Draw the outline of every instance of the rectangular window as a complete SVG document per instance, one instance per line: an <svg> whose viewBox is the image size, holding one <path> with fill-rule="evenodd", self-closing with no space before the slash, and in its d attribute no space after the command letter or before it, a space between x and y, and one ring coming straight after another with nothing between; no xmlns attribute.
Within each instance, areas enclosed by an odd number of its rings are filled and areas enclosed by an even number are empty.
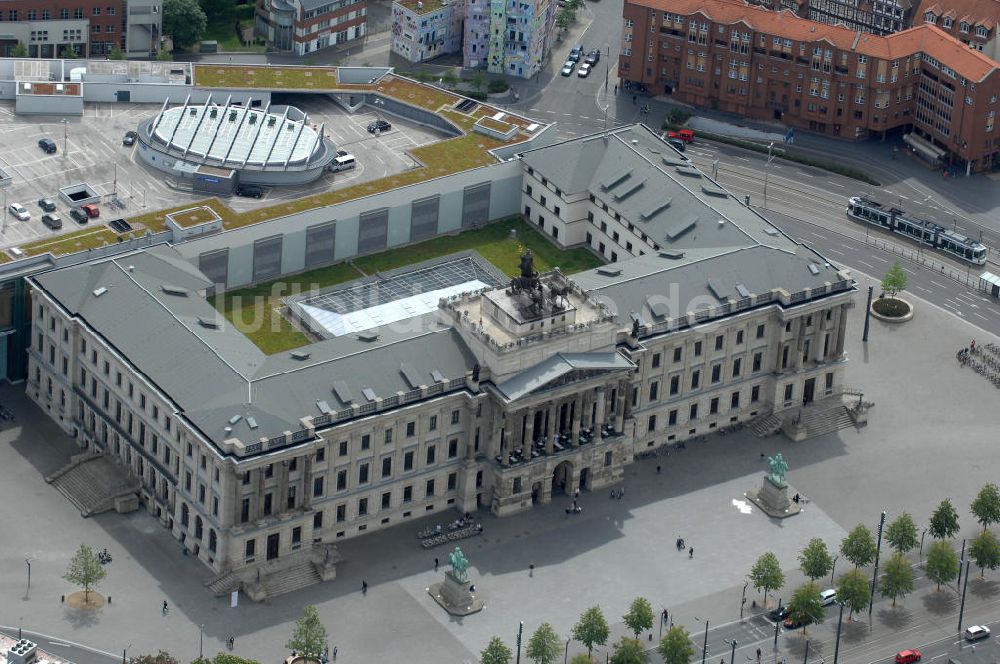
<svg viewBox="0 0 1000 664"><path fill-rule="evenodd" d="M763 352L758 352L754 354L752 364L752 372L756 373L761 370Z"/></svg>
<svg viewBox="0 0 1000 664"><path fill-rule="evenodd" d="M735 378L739 377L741 373L741 358L736 358L733 360L732 377Z"/></svg>
<svg viewBox="0 0 1000 664"><path fill-rule="evenodd" d="M649 415L647 423L647 431L651 432L655 431L656 425L656 415Z"/></svg>
<svg viewBox="0 0 1000 664"><path fill-rule="evenodd" d="M325 453L326 447L320 447L316 449L315 460L317 463L325 461Z"/></svg>
<svg viewBox="0 0 1000 664"><path fill-rule="evenodd" d="M679 374L671 377L670 382L670 394L671 396L675 395L679 393L680 378Z"/></svg>
<svg viewBox="0 0 1000 664"><path fill-rule="evenodd" d="M712 367L711 374L711 380L712 384L717 383L721 380L721 364L717 364Z"/></svg>
<svg viewBox="0 0 1000 664"><path fill-rule="evenodd" d="M669 411L668 416L668 426L672 426L676 425L678 412L676 409L674 409Z"/></svg>
<svg viewBox="0 0 1000 664"><path fill-rule="evenodd" d="M675 363L681 361L682 357L682 347L676 347L673 351L673 360Z"/></svg>
<svg viewBox="0 0 1000 664"><path fill-rule="evenodd" d="M339 523L346 521L346 504L341 504L336 507L336 522Z"/></svg>
<svg viewBox="0 0 1000 664"><path fill-rule="evenodd" d="M324 485L324 477L315 477L313 481L313 493L314 497L320 497L323 495Z"/></svg>
<svg viewBox="0 0 1000 664"><path fill-rule="evenodd" d="M702 353L702 342L700 341L696 341L694 345L694 354L696 357L700 357Z"/></svg>
<svg viewBox="0 0 1000 664"><path fill-rule="evenodd" d="M382 478L386 478L391 476L392 470L392 457L385 457L382 461L382 465L381 474Z"/></svg>
<svg viewBox="0 0 1000 664"><path fill-rule="evenodd" d="M428 424L429 431L437 431L437 415L432 415L429 419L429 426Z"/></svg>
<svg viewBox="0 0 1000 664"><path fill-rule="evenodd" d="M831 390L833 387L834 377L834 373L826 373L825 376L825 386L827 390Z"/></svg>
<svg viewBox="0 0 1000 664"><path fill-rule="evenodd" d="M458 451L458 439L451 439L448 443L448 458L451 459L457 457Z"/></svg>
<svg viewBox="0 0 1000 664"><path fill-rule="evenodd" d="M448 476L448 490L451 491L455 490L457 487L457 473L450 473Z"/></svg>
<svg viewBox="0 0 1000 664"><path fill-rule="evenodd" d="M724 335L718 335L715 339L715 350L722 350L724 342Z"/></svg>
<svg viewBox="0 0 1000 664"><path fill-rule="evenodd" d="M451 412L451 425L455 425L460 423L460 410L455 410Z"/></svg>
<svg viewBox="0 0 1000 664"><path fill-rule="evenodd" d="M348 452L348 441L340 441L339 446L338 452L339 456L347 456Z"/></svg>
<svg viewBox="0 0 1000 664"><path fill-rule="evenodd" d="M736 344L739 345L743 343L744 335L744 331L742 330L738 330L736 334Z"/></svg>
<svg viewBox="0 0 1000 664"><path fill-rule="evenodd" d="M391 492L384 492L381 497L381 509L386 510L390 508L391 504Z"/></svg>
<svg viewBox="0 0 1000 664"><path fill-rule="evenodd" d="M413 470L414 458L414 451L408 451L404 453L404 471L408 471Z"/></svg>
<svg viewBox="0 0 1000 664"><path fill-rule="evenodd" d="M368 498L361 498L358 502L358 516L366 516L368 513Z"/></svg>
<svg viewBox="0 0 1000 664"><path fill-rule="evenodd" d="M699 388L700 384L700 370L694 370L691 375L691 389L694 390Z"/></svg>
<svg viewBox="0 0 1000 664"><path fill-rule="evenodd" d="M693 421L697 419L698 415L698 403L692 403L689 408L689 420Z"/></svg>
<svg viewBox="0 0 1000 664"><path fill-rule="evenodd" d="M359 484L363 484L369 482L369 466L366 462L359 465L358 474L358 480Z"/></svg>
<svg viewBox="0 0 1000 664"><path fill-rule="evenodd" d="M404 503L408 503L412 501L412 485L404 486L403 493L403 497L402 499Z"/></svg>
<svg viewBox="0 0 1000 664"><path fill-rule="evenodd" d="M387 445L391 444L393 439L393 429L386 429L384 433L384 443Z"/></svg>
<svg viewBox="0 0 1000 664"><path fill-rule="evenodd" d="M415 422L408 422L406 425L406 437L413 437L415 434Z"/></svg>
<svg viewBox="0 0 1000 664"><path fill-rule="evenodd" d="M340 470L337 474L337 491L344 491L347 487L347 470Z"/></svg>
<svg viewBox="0 0 1000 664"><path fill-rule="evenodd" d="M435 479L431 479L426 481L425 486L425 496L430 497L434 496L434 492L435 486L434 487Z"/></svg>
<svg viewBox="0 0 1000 664"><path fill-rule="evenodd" d="M255 558L255 539L248 539L245 543L245 558L247 562L252 562Z"/></svg>
<svg viewBox="0 0 1000 664"><path fill-rule="evenodd" d="M661 359L660 353L655 353L652 355L651 364L651 368L658 368L660 365L660 357Z"/></svg>
<svg viewBox="0 0 1000 664"><path fill-rule="evenodd" d="M363 434L361 440L361 450L368 450L370 447L370 434Z"/></svg>
<svg viewBox="0 0 1000 664"><path fill-rule="evenodd" d="M756 329L756 339L760 339L764 338L765 334L765 324L759 324Z"/></svg>
<svg viewBox="0 0 1000 664"><path fill-rule="evenodd" d="M739 407L740 399L740 394L738 391L731 394L731 409L735 409Z"/></svg>
<svg viewBox="0 0 1000 664"><path fill-rule="evenodd" d="M318 511L314 513L313 524L313 529L318 530L322 529L323 525L323 511Z"/></svg>
<svg viewBox="0 0 1000 664"><path fill-rule="evenodd" d="M760 387L755 385L751 389L751 403L755 403L755 402L759 401L759 395Z"/></svg>
<svg viewBox="0 0 1000 664"><path fill-rule="evenodd" d="M272 503L273 497L270 492L264 495L263 508L263 513L265 516L272 514Z"/></svg>
<svg viewBox="0 0 1000 664"><path fill-rule="evenodd" d="M245 523L249 521L250 505L250 498L243 498L241 506L241 513L240 522Z"/></svg>
<svg viewBox="0 0 1000 664"><path fill-rule="evenodd" d="M710 414L713 415L718 414L719 400L717 397L711 399L710 406Z"/></svg>
<svg viewBox="0 0 1000 664"><path fill-rule="evenodd" d="M784 386L784 401L790 401L793 396L793 384L790 383Z"/></svg>
<svg viewBox="0 0 1000 664"><path fill-rule="evenodd" d="M429 465L435 463L435 454L436 450L434 445L428 445L426 452L426 464Z"/></svg>

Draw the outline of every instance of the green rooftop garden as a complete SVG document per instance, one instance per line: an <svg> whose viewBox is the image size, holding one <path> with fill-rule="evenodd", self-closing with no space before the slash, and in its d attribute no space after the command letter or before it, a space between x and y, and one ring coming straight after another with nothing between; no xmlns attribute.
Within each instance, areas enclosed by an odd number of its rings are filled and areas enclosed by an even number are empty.
<svg viewBox="0 0 1000 664"><path fill-rule="evenodd" d="M212 300L214 306L265 353L272 354L296 348L308 344L310 340L277 311L283 306L281 299L293 293L299 293L347 282L377 271L387 271L460 251L475 250L509 276L519 275L520 256L526 248L534 252L536 269L541 272L548 271L557 266L565 273L573 273L596 267L602 263L599 258L585 249L562 250L550 242L522 219L518 217L493 223L481 228L394 249L325 267L243 289L232 290ZM511 238L511 230L516 230L516 238Z"/></svg>
<svg viewBox="0 0 1000 664"><path fill-rule="evenodd" d="M213 221L217 218L215 212L210 207L204 206L200 206L175 213L169 213L174 222L181 227L184 228Z"/></svg>
<svg viewBox="0 0 1000 664"><path fill-rule="evenodd" d="M28 256L33 256L51 252L56 255L62 255L99 247L114 243L125 239L125 236L121 236L108 228L101 226L50 237L38 241L18 246Z"/></svg>
<svg viewBox="0 0 1000 664"><path fill-rule="evenodd" d="M263 88L276 90L291 89L322 89L337 87L337 69L333 67L287 67L268 65L237 65L199 64L193 66L195 86L217 88L238 88L242 89Z"/></svg>

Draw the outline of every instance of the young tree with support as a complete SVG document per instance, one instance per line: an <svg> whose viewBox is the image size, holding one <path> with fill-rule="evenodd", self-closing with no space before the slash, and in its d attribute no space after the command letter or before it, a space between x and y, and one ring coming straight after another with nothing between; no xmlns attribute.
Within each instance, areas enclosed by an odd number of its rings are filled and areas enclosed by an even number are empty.
<svg viewBox="0 0 1000 664"><path fill-rule="evenodd" d="M494 636L484 650L480 653L480 664L509 664L511 660L512 654L511 649L504 644L499 637Z"/></svg>
<svg viewBox="0 0 1000 664"><path fill-rule="evenodd" d="M82 586L85 594L84 602L89 604L89 591L106 577L106 572L97 553L86 544L81 544L71 560L63 578L68 581L78 586Z"/></svg>
<svg viewBox="0 0 1000 664"><path fill-rule="evenodd" d="M870 581L858 568L850 571L839 579L837 590L837 599L845 604L849 610L848 622L852 619L854 612L862 611L869 604Z"/></svg>
<svg viewBox="0 0 1000 664"><path fill-rule="evenodd" d="M929 529L932 538L940 540L953 538L959 531L959 515L949 499L944 499L935 510L930 520Z"/></svg>
<svg viewBox="0 0 1000 664"><path fill-rule="evenodd" d="M292 636L286 646L292 652L317 660L323 652L327 639L327 632L320 619L314 605L306 605L296 623Z"/></svg>
<svg viewBox="0 0 1000 664"><path fill-rule="evenodd" d="M799 555L800 568L807 578L813 581L829 574L833 565L833 560L824 541L819 538L812 538Z"/></svg>
<svg viewBox="0 0 1000 664"><path fill-rule="evenodd" d="M825 612L820 595L819 586L814 582L810 582L804 584L795 590L788 606L789 617L794 621L802 624L804 635L807 624L823 622Z"/></svg>
<svg viewBox="0 0 1000 664"><path fill-rule="evenodd" d="M904 512L887 526L885 532L885 537L891 548L895 549L899 553L906 553L919 545L918 529L912 518L909 514Z"/></svg>
<svg viewBox="0 0 1000 664"><path fill-rule="evenodd" d="M648 600L642 597L637 597L631 604L629 611L623 618L624 623L635 636L637 640L641 632L652 628L654 617L653 611Z"/></svg>
<svg viewBox="0 0 1000 664"><path fill-rule="evenodd" d="M748 577L756 590L763 591L763 601L766 608L767 595L770 590L778 590L785 584L785 578L776 555L771 552L766 552L760 556L753 566Z"/></svg>
<svg viewBox="0 0 1000 664"><path fill-rule="evenodd" d="M957 555L950 543L943 541L935 541L929 548L925 565L926 576L937 584L936 590L940 591L941 584L953 581L958 575L960 566Z"/></svg>
<svg viewBox="0 0 1000 664"><path fill-rule="evenodd" d="M985 569L996 570L1000 565L1000 544L992 531L985 530L973 540L969 548L969 553L971 558L980 569L980 573L981 579L985 574Z"/></svg>
<svg viewBox="0 0 1000 664"><path fill-rule="evenodd" d="M879 587L883 596L892 599L892 606L895 607L897 598L903 597L913 591L913 573L911 565L901 553L895 553L886 564L884 572Z"/></svg>
<svg viewBox="0 0 1000 664"><path fill-rule="evenodd" d="M588 655L592 655L593 645L605 645L609 634L609 628L605 618L599 606L595 606L586 610L573 628L572 633L573 638L584 644L588 649Z"/></svg>
<svg viewBox="0 0 1000 664"><path fill-rule="evenodd" d="M537 628L528 641L526 652L528 658L536 664L553 664L557 660L561 645L561 640L550 623L544 622Z"/></svg>
<svg viewBox="0 0 1000 664"><path fill-rule="evenodd" d="M691 641L690 635L684 627L678 625L670 628L659 643L658 650L659 654L663 659L665 664L689 664L690 661L694 654L694 647Z"/></svg>
<svg viewBox="0 0 1000 664"><path fill-rule="evenodd" d="M865 567L874 561L876 554L876 542L870 530L864 524L859 524L843 540L841 546L841 553L857 568Z"/></svg>
<svg viewBox="0 0 1000 664"><path fill-rule="evenodd" d="M970 506L971 511L979 523L983 525L984 533L991 524L1000 522L1000 490L994 483L989 483L982 488Z"/></svg>

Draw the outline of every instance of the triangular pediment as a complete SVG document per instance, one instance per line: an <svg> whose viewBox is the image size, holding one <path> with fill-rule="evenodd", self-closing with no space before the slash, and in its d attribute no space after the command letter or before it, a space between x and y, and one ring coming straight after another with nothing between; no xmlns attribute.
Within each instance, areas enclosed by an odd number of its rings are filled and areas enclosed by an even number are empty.
<svg viewBox="0 0 1000 664"><path fill-rule="evenodd" d="M517 374L496 386L497 391L508 401L513 401L527 396L601 373L608 373L634 369L635 364L616 351L586 353L557 353L549 358Z"/></svg>

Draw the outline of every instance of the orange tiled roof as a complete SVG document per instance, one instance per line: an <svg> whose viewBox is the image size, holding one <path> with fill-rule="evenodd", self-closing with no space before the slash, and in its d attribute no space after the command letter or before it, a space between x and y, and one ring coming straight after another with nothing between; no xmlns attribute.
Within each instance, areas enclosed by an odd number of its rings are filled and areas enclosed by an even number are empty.
<svg viewBox="0 0 1000 664"><path fill-rule="evenodd" d="M931 11L938 16L960 16L972 26L981 24L987 27L992 27L1000 15L1000 0L948 0L945 7L939 0L921 0L914 17L914 22L922 22L924 14Z"/></svg>
<svg viewBox="0 0 1000 664"><path fill-rule="evenodd" d="M845 26L820 23L799 17L788 11L777 12L749 5L733 0L630 0L633 4L665 12L688 16L699 13L715 22L730 25L742 23L754 31L803 42L824 41L839 49L886 60L903 59L919 51L927 54L955 70L961 76L973 81L981 80L1000 65L978 50L972 49L935 26L922 25L887 36L859 33ZM998 4L998 0L986 0Z"/></svg>

